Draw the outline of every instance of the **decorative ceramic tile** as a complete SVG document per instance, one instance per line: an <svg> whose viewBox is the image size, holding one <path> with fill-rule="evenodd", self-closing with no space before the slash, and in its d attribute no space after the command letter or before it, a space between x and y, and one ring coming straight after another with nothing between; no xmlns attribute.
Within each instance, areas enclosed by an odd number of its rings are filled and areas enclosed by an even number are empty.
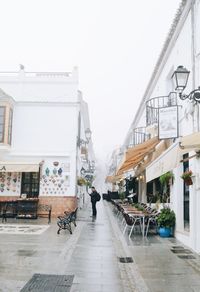
<svg viewBox="0 0 200 292"><path fill-rule="evenodd" d="M49 168L47 167L45 170L46 176L49 176L50 172Z"/></svg>
<svg viewBox="0 0 200 292"><path fill-rule="evenodd" d="M53 170L53 174L56 175L57 173L57 169L55 167Z"/></svg>

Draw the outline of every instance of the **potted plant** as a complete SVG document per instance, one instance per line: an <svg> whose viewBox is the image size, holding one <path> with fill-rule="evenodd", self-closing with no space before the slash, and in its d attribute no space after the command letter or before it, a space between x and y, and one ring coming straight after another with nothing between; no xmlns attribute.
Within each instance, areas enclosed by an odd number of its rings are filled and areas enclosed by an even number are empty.
<svg viewBox="0 0 200 292"><path fill-rule="evenodd" d="M164 174L160 176L159 180L161 184L161 185L166 186L170 184L170 180L171 181L173 182L174 178L174 176L173 172L169 171Z"/></svg>
<svg viewBox="0 0 200 292"><path fill-rule="evenodd" d="M167 207L162 209L161 210L157 218L157 221L159 229L158 231L160 236L163 237L169 237L171 234L172 229L175 225L176 219L174 211Z"/></svg>
<svg viewBox="0 0 200 292"><path fill-rule="evenodd" d="M160 176L159 180L162 187L162 201L165 202L163 201L167 202L169 200L170 196L170 184L172 184L174 179L174 175L172 171L169 171Z"/></svg>
<svg viewBox="0 0 200 292"><path fill-rule="evenodd" d="M125 192L119 192L119 197L123 202L125 199Z"/></svg>
<svg viewBox="0 0 200 292"><path fill-rule="evenodd" d="M80 177L78 177L77 180L77 185L80 186L86 185L86 180L84 178Z"/></svg>
<svg viewBox="0 0 200 292"><path fill-rule="evenodd" d="M186 170L181 176L181 177L184 181L186 185L192 185L193 183L192 178L193 172L190 170Z"/></svg>

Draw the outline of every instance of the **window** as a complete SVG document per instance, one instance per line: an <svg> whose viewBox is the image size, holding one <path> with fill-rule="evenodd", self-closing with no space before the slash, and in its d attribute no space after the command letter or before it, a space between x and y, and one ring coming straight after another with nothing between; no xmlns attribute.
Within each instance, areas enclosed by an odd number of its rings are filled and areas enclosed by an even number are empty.
<svg viewBox="0 0 200 292"><path fill-rule="evenodd" d="M5 106L1 105L0 106L0 143L2 143L11 145L12 127L13 111L9 104Z"/></svg>
<svg viewBox="0 0 200 292"><path fill-rule="evenodd" d="M2 107L1 105L0 110L0 143L3 143L4 141L4 136L5 120L5 107Z"/></svg>
<svg viewBox="0 0 200 292"><path fill-rule="evenodd" d="M24 172L26 173L22 173L22 178L21 193L23 194L27 194L27 197L30 198L35 198L39 196L39 184L40 176L39 172Z"/></svg>
<svg viewBox="0 0 200 292"><path fill-rule="evenodd" d="M11 108L9 112L9 116L8 131L8 144L11 145L12 130L12 125L13 111Z"/></svg>
<svg viewBox="0 0 200 292"><path fill-rule="evenodd" d="M189 213L190 207L189 185L188 187L183 180L183 207L184 228L187 231L191 230L190 229L190 211ZM183 172L184 172L189 169L189 160L186 159L189 157L189 154L187 153L183 155L183 161L184 159L183 166Z"/></svg>

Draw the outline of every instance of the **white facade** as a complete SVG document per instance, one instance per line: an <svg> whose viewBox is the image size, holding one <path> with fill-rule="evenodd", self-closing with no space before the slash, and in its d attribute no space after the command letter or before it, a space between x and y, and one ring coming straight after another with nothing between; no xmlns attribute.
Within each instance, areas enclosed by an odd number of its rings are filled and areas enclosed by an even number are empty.
<svg viewBox="0 0 200 292"><path fill-rule="evenodd" d="M173 23L154 71L134 120L129 130L123 146L125 150L129 143L133 129L146 126L146 103L147 101L160 96L168 96L170 92L175 92L174 84L171 77L175 69L180 65L186 67L190 72L188 83L184 92L188 93L200 86L200 1L184 0L181 4ZM200 253L200 160L196 154L200 147L200 139L199 143L193 147L186 148L178 154L178 161L173 169L168 169L168 171L173 171L175 176L174 184L171 186L170 195L171 208L176 212L176 227L175 236L182 242L196 251ZM200 119L199 104L189 100L190 99L182 100L177 95L178 111L179 137L176 139L168 139L169 145L175 143L179 143L181 138L193 133L200 132ZM188 187L188 203L184 194L184 184L181 175L183 172L183 154L188 153L189 159L185 159L189 165L189 169L193 171L193 185ZM145 202L147 197L147 180L139 181L139 200ZM157 129L158 125L152 123L150 127L147 127L147 132L154 132L154 136L158 135ZM184 223L184 208L189 208L189 221L187 227ZM161 160L165 160L164 153L157 158L157 165L161 164ZM153 171L153 167L148 163L149 171ZM143 174L145 179L146 172L144 168ZM167 158L173 160L174 156L170 156ZM160 175L164 173L160 169ZM154 159L151 164L155 164ZM191 147L193 143L191 139Z"/></svg>
<svg viewBox="0 0 200 292"><path fill-rule="evenodd" d="M70 73L51 73L47 72L43 73L36 72L26 73L23 68L18 72L0 72L0 87L3 91L2 97L0 103L8 102L8 95L12 97L13 109L12 132L12 140L11 145L4 143L0 143L0 160L6 164L9 161L29 162L36 161L40 166L39 198L46 197L76 197L77 193L77 182L78 168L80 168L80 150L77 142L80 138L86 140L85 135L85 129L90 128L87 105L82 98L81 93L78 89L78 73L76 68ZM22 191L21 188L21 173L17 173L18 183L15 187L4 185L1 191L0 196L20 196ZM90 140L89 149L93 156L92 142ZM13 173L10 173L8 181L13 179Z"/></svg>

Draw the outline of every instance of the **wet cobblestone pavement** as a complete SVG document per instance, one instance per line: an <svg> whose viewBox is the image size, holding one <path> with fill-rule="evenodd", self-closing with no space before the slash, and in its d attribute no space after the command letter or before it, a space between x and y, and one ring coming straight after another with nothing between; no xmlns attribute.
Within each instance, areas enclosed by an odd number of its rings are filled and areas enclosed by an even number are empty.
<svg viewBox="0 0 200 292"><path fill-rule="evenodd" d="M56 220L53 220L49 228L44 230L41 234L0 234L0 291L5 292L19 292L31 278L35 274L74 275L73 283L70 291L73 292L115 292L144 291L157 292L195 292L200 291L200 262L199 255L195 254L183 246L173 238L163 239L156 235L151 234L146 238L143 239L140 234L133 234L129 240L127 234L123 235L121 220L117 218L111 204L107 202L102 201L97 204L98 215L95 220L90 217L91 211L90 203L78 212L77 227L73 227L73 233L71 236L67 230L63 230L57 235L57 229ZM6 224L48 225L45 219L31 220L14 220L10 219ZM180 255L191 255L194 257L189 259L180 257ZM131 262L124 260L128 258L131 258ZM122 262L119 258L123 258Z"/></svg>

